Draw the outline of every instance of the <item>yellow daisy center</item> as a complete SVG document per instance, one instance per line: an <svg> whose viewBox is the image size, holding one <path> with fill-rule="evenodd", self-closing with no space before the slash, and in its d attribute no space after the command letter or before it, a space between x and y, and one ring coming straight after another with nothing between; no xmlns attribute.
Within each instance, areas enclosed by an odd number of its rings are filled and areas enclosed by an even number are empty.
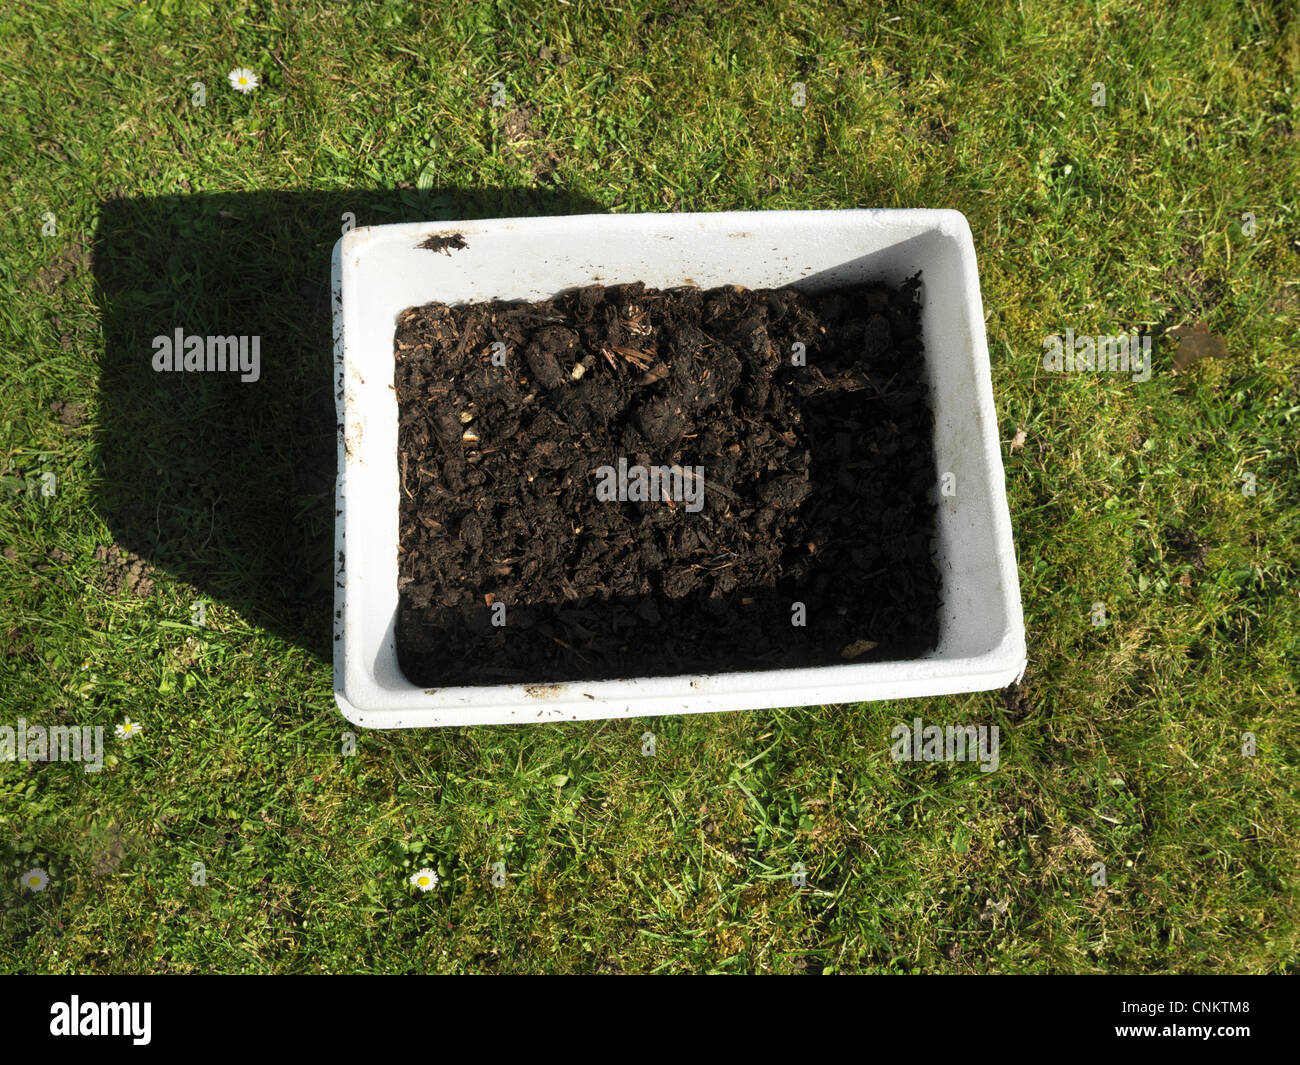
<svg viewBox="0 0 1300 1065"><path fill-rule="evenodd" d="M34 876L29 878L29 884L33 886L37 886L40 882L40 877Z"/></svg>
<svg viewBox="0 0 1300 1065"><path fill-rule="evenodd" d="M429 883L429 879L427 876L423 876L418 879L419 886L425 886Z"/></svg>

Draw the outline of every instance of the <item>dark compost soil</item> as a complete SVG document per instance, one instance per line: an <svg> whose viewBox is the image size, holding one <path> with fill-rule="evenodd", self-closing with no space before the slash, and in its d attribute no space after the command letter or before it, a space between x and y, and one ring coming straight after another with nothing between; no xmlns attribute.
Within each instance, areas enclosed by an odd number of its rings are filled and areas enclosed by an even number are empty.
<svg viewBox="0 0 1300 1065"><path fill-rule="evenodd" d="M866 286L813 295L787 289L648 290L641 284L584 288L541 303L431 304L403 312L397 325L395 384L399 406L400 548L397 648L402 670L419 686L562 681L815 665L916 656L936 645L939 578L932 556L934 459L915 278L898 288ZM630 466L703 467L703 507L690 510L681 484L676 499L600 501L598 468L618 467L620 457ZM794 365L795 344L806 349L806 366Z"/></svg>

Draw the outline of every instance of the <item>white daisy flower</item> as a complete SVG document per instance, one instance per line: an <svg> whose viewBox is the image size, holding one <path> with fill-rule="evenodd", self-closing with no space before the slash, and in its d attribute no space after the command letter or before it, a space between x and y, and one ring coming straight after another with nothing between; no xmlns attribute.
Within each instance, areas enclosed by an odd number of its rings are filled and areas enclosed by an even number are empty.
<svg viewBox="0 0 1300 1065"><path fill-rule="evenodd" d="M142 731L143 726L137 723L134 723L127 717L122 724L118 724L115 729L116 735L120 738L128 739L133 737Z"/></svg>
<svg viewBox="0 0 1300 1065"><path fill-rule="evenodd" d="M257 75L252 71L246 68L238 68L230 72L228 76L232 88L244 94L249 94L259 87L260 81Z"/></svg>
<svg viewBox="0 0 1300 1065"><path fill-rule="evenodd" d="M23 875L21 879L23 887L28 889L33 892L38 892L43 891L47 888L49 878L45 870L38 868L33 868Z"/></svg>
<svg viewBox="0 0 1300 1065"><path fill-rule="evenodd" d="M422 892L427 892L436 887L439 882L439 878L436 872L428 868L422 868L413 874L410 878L410 884L416 887Z"/></svg>

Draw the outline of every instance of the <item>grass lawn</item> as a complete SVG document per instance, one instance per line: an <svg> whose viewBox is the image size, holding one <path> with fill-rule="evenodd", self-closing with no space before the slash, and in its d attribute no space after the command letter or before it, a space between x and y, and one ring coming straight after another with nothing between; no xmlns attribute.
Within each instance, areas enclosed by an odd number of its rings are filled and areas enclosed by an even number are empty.
<svg viewBox="0 0 1300 1065"><path fill-rule="evenodd" d="M1300 21L1286 2L736 3L218 3L213 0L30 0L0 13L0 381L0 725L103 725L104 770L63 762L0 761L0 970L70 972L1295 972L1300 961L1300 210ZM330 634L334 455L328 257L343 224L550 213L941 206L964 211L975 234L1029 642L1029 668L1019 690L913 701L622 721L358 734L353 756L331 693ZM174 329L262 335L262 380L246 385L152 374L150 336ZM894 763L889 730L914 719L999 726L1001 765ZM1153 375L1047 372L1043 340L1068 329L1091 336L1136 329L1155 337ZM1175 372L1173 330L1203 321L1227 351ZM241 95L226 77L248 67L262 83ZM407 883L424 866L441 878L427 894Z"/></svg>

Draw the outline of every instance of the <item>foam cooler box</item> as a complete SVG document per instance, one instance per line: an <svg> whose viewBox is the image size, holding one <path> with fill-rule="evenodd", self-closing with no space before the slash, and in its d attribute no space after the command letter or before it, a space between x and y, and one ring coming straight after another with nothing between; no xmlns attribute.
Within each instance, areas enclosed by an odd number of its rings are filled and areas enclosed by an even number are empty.
<svg viewBox="0 0 1300 1065"><path fill-rule="evenodd" d="M943 209L564 216L390 225L353 229L335 245L333 260L334 351L339 438L336 533L334 680L336 700L347 720L370 729L454 726L659 715L880 700L996 689L1019 679L1026 662L1024 627L991 383L976 256L965 216ZM400 311L426 303L542 299L579 286L640 281L651 287L742 285L751 289L793 285L810 291L879 280L897 284L919 271L922 275L922 336L935 423L936 558L942 584L938 647L921 658L793 669L576 682L422 688L407 682L398 665L394 635L398 603L398 407L394 387L394 328ZM460 234L467 246L444 255L419 246L430 237ZM952 473L955 494L939 495L939 474Z"/></svg>

